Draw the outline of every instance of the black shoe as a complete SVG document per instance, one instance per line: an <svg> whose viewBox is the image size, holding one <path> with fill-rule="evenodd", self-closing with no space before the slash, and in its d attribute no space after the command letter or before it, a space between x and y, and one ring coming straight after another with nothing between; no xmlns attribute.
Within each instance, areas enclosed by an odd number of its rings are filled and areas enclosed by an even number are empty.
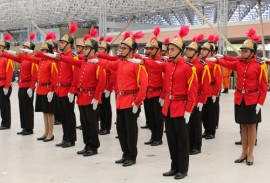
<svg viewBox="0 0 270 183"><path fill-rule="evenodd" d="M150 128L149 125L146 124L145 126L141 126L141 129L149 129Z"/></svg>
<svg viewBox="0 0 270 183"><path fill-rule="evenodd" d="M201 150L196 149L192 149L190 152L190 155L195 155L201 153Z"/></svg>
<svg viewBox="0 0 270 183"><path fill-rule="evenodd" d="M0 130L3 130L10 129L10 127L0 126Z"/></svg>
<svg viewBox="0 0 270 183"><path fill-rule="evenodd" d="M115 163L118 164L122 164L126 161L128 160L125 158L121 158L120 160L116 160Z"/></svg>
<svg viewBox="0 0 270 183"><path fill-rule="evenodd" d="M241 163L245 161L246 159L247 161L247 156L243 159L237 159L233 162L236 163Z"/></svg>
<svg viewBox="0 0 270 183"><path fill-rule="evenodd" d="M136 161L134 160L126 160L123 164L124 167L131 166L134 164L136 164Z"/></svg>
<svg viewBox="0 0 270 183"><path fill-rule="evenodd" d="M25 129L21 130L23 131L17 132L18 135L22 135L24 133Z"/></svg>
<svg viewBox="0 0 270 183"><path fill-rule="evenodd" d="M211 139L214 139L215 137L215 135L209 134L206 136L205 135L205 139L209 139L207 140Z"/></svg>
<svg viewBox="0 0 270 183"><path fill-rule="evenodd" d="M158 141L153 141L151 144L151 146L157 146L162 145L163 141L162 143L162 140Z"/></svg>
<svg viewBox="0 0 270 183"><path fill-rule="evenodd" d="M54 135L49 139L45 138L43 141L43 142L47 142L55 140L54 139Z"/></svg>
<svg viewBox="0 0 270 183"><path fill-rule="evenodd" d="M98 154L98 152L94 150L88 150L82 155L85 156L90 156Z"/></svg>
<svg viewBox="0 0 270 183"><path fill-rule="evenodd" d="M237 141L236 140L235 145L242 145L242 141L240 140L241 141Z"/></svg>
<svg viewBox="0 0 270 183"><path fill-rule="evenodd" d="M82 126L77 126L76 129L82 130Z"/></svg>
<svg viewBox="0 0 270 183"><path fill-rule="evenodd" d="M43 140L47 137L40 137L38 138L36 139L38 140Z"/></svg>
<svg viewBox="0 0 270 183"><path fill-rule="evenodd" d="M228 90L229 89L225 89L220 93L229 93Z"/></svg>
<svg viewBox="0 0 270 183"><path fill-rule="evenodd" d="M28 135L32 135L33 134L33 130L26 130L21 134L24 136Z"/></svg>
<svg viewBox="0 0 270 183"><path fill-rule="evenodd" d="M116 135L115 138L119 139L118 135L117 137Z"/></svg>
<svg viewBox="0 0 270 183"><path fill-rule="evenodd" d="M163 176L173 176L177 174L177 171L175 170L171 170L168 172L163 173Z"/></svg>
<svg viewBox="0 0 270 183"><path fill-rule="evenodd" d="M61 143L56 144L57 147L61 147L67 142L63 140ZM44 139L45 139L45 138L44 137Z"/></svg>
<svg viewBox="0 0 270 183"><path fill-rule="evenodd" d="M146 145L151 145L154 141L155 140L151 139L148 141L143 143Z"/></svg>
<svg viewBox="0 0 270 183"><path fill-rule="evenodd" d="M62 148L68 148L74 146L75 146L75 142L66 142L66 143L62 145Z"/></svg>
<svg viewBox="0 0 270 183"><path fill-rule="evenodd" d="M55 120L54 125L61 125L63 123L57 120Z"/></svg>
<svg viewBox="0 0 270 183"><path fill-rule="evenodd" d="M182 179L187 176L187 173L182 173L178 172L174 177L174 179Z"/></svg>
<svg viewBox="0 0 270 183"><path fill-rule="evenodd" d="M202 134L202 138L205 138L208 134L205 132Z"/></svg>
<svg viewBox="0 0 270 183"><path fill-rule="evenodd" d="M253 165L253 162L247 161L246 160L246 165L250 166Z"/></svg>
<svg viewBox="0 0 270 183"><path fill-rule="evenodd" d="M77 152L78 155L82 155L83 154L87 151L86 147L82 150Z"/></svg>
<svg viewBox="0 0 270 183"><path fill-rule="evenodd" d="M110 134L110 130L104 130L100 132L100 135L105 135Z"/></svg>

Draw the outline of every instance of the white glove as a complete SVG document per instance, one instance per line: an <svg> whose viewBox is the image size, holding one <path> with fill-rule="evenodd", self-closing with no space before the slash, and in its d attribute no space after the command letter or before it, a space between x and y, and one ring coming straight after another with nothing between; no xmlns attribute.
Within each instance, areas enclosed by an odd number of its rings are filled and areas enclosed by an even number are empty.
<svg viewBox="0 0 270 183"><path fill-rule="evenodd" d="M74 94L70 93L68 93L68 98L70 103L72 103L74 100Z"/></svg>
<svg viewBox="0 0 270 183"><path fill-rule="evenodd" d="M217 59L214 57L209 57L211 58L207 58L204 60L212 62L217 62Z"/></svg>
<svg viewBox="0 0 270 183"><path fill-rule="evenodd" d="M33 94L33 89L32 88L28 88L27 91L27 95L28 93L29 98L32 98Z"/></svg>
<svg viewBox="0 0 270 183"><path fill-rule="evenodd" d="M212 96L213 103L217 102L216 101L217 96Z"/></svg>
<svg viewBox="0 0 270 183"><path fill-rule="evenodd" d="M33 50L20 48L20 50L26 53L31 54L33 53Z"/></svg>
<svg viewBox="0 0 270 183"><path fill-rule="evenodd" d="M53 98L54 92L49 92L47 95L48 102L50 103L51 102Z"/></svg>
<svg viewBox="0 0 270 183"><path fill-rule="evenodd" d="M9 90L10 89L4 88L3 89L4 95L7 95Z"/></svg>
<svg viewBox="0 0 270 183"><path fill-rule="evenodd" d="M191 113L189 112L185 112L184 115L185 123L188 124L190 117Z"/></svg>
<svg viewBox="0 0 270 183"><path fill-rule="evenodd" d="M216 54L215 57L223 59L224 57L224 55L218 54Z"/></svg>
<svg viewBox="0 0 270 183"><path fill-rule="evenodd" d="M57 56L57 54L45 53L43 53L44 55L52 58L56 58Z"/></svg>
<svg viewBox="0 0 270 183"><path fill-rule="evenodd" d="M9 54L14 55L16 55L16 51L8 50L3 50Z"/></svg>
<svg viewBox="0 0 270 183"><path fill-rule="evenodd" d="M93 110L96 110L98 105L98 100L97 100L93 98L91 102L92 105L93 103Z"/></svg>
<svg viewBox="0 0 270 183"><path fill-rule="evenodd" d="M256 114L258 114L262 107L260 104L257 104L256 107Z"/></svg>
<svg viewBox="0 0 270 183"><path fill-rule="evenodd" d="M94 63L95 64L99 62L98 59L88 59L88 62Z"/></svg>
<svg viewBox="0 0 270 183"><path fill-rule="evenodd" d="M134 102L133 101L132 106L133 106L132 111L135 115L136 114L138 110L138 108Z"/></svg>
<svg viewBox="0 0 270 183"><path fill-rule="evenodd" d="M143 60L139 59L131 58L133 59L127 59L127 61L137 64L141 64L141 61Z"/></svg>
<svg viewBox="0 0 270 183"><path fill-rule="evenodd" d="M266 58L267 57L262 57L262 60L266 62L270 62L270 59Z"/></svg>
<svg viewBox="0 0 270 183"><path fill-rule="evenodd" d="M159 97L159 102L161 107L163 107L164 103L164 99L160 98Z"/></svg>
<svg viewBox="0 0 270 183"><path fill-rule="evenodd" d="M105 89L104 94L105 92L105 98L109 98L111 92Z"/></svg>
<svg viewBox="0 0 270 183"><path fill-rule="evenodd" d="M197 106L200 112L201 110L202 112L203 104L203 103L198 102Z"/></svg>

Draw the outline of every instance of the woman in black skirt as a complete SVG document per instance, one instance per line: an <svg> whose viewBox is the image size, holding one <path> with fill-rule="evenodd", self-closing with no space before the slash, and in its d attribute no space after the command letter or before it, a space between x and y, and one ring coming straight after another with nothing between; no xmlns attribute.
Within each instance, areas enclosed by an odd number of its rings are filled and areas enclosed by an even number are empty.
<svg viewBox="0 0 270 183"><path fill-rule="evenodd" d="M37 64L38 64L37 80L36 99L35 112L43 112L45 130L43 135L40 137L36 139L38 140L42 140L46 142L54 140L53 130L54 126L54 121L55 103L55 99L53 98L54 88L56 86L56 82L57 76L56 78L57 70L56 65L52 61L47 59L41 58L27 54L22 53L18 56L20 56L28 60ZM43 43L40 49L43 53L52 53L53 46L52 42L47 41ZM47 38L48 40L48 36L46 36Z"/></svg>
<svg viewBox="0 0 270 183"><path fill-rule="evenodd" d="M257 47L256 41L260 40L256 33L255 29L250 29L247 34L248 38L241 47L241 57L236 57L236 61L232 61L231 62L232 58L228 56L224 56L224 59L219 59L215 58L211 61L215 61L222 66L237 71L237 86L235 94L235 122L241 125L242 133L242 153L240 157L234 161L237 163L241 163L245 161L247 165L253 165L254 160L253 153L254 148L256 139L256 126L261 120L261 108L264 103L266 97L268 86L267 72L265 63L256 55Z"/></svg>

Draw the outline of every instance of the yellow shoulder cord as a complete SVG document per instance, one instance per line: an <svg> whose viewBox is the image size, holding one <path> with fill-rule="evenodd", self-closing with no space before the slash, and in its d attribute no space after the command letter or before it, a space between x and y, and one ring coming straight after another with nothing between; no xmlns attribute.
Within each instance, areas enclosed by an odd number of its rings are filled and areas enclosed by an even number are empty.
<svg viewBox="0 0 270 183"><path fill-rule="evenodd" d="M99 77L100 66L98 66L96 72L96 79L100 78Z"/></svg>
<svg viewBox="0 0 270 183"><path fill-rule="evenodd" d="M188 81L188 91L189 91L193 82L195 76L196 80L197 78L196 69L193 65L191 68L192 70L192 74Z"/></svg>
<svg viewBox="0 0 270 183"><path fill-rule="evenodd" d="M267 81L268 81L268 77L266 65L265 63L260 65L261 69L259 80L259 83L261 83L262 77L264 73Z"/></svg>
<svg viewBox="0 0 270 183"><path fill-rule="evenodd" d="M137 76L137 84L139 88L140 86L140 72L142 68L145 72L148 78L148 75L146 69L144 65L139 65Z"/></svg>
<svg viewBox="0 0 270 183"><path fill-rule="evenodd" d="M53 62L51 68L51 74L53 74L53 70L57 71L55 72L58 73L58 70L56 66L56 63Z"/></svg>
<svg viewBox="0 0 270 183"><path fill-rule="evenodd" d="M76 56L72 57L76 60L78 60L78 56ZM74 71L74 65L72 65L72 71Z"/></svg>
<svg viewBox="0 0 270 183"><path fill-rule="evenodd" d="M204 71L203 72L201 84L205 83L204 82L205 75L207 74L207 75L209 79L209 83L211 83L211 77L209 67L210 66L206 65L204 67Z"/></svg>
<svg viewBox="0 0 270 183"><path fill-rule="evenodd" d="M6 73L11 65L13 71L14 68L13 63L13 61L11 59L8 59L8 63L6 69Z"/></svg>

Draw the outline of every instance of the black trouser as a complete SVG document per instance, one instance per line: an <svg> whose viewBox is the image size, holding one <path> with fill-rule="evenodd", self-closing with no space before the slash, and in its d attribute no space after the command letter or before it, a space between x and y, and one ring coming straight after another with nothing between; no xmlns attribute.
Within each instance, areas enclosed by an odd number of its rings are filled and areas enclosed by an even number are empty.
<svg viewBox="0 0 270 183"><path fill-rule="evenodd" d="M151 132L151 139L153 139L155 141L160 141L162 140L164 123L163 121L162 112L162 108L160 105L159 101L159 97L153 97L155 98L145 99L147 104L145 107L148 114L148 120Z"/></svg>
<svg viewBox="0 0 270 183"><path fill-rule="evenodd" d="M83 139L85 145L88 151L89 150L97 151L97 150L100 146L100 142L98 136L98 125L99 109L99 105L96 110L93 110L93 105L91 104L89 105L83 106L79 106L80 115L80 119L82 127Z"/></svg>
<svg viewBox="0 0 270 183"><path fill-rule="evenodd" d="M55 116L55 121L63 122L61 121L63 121L62 118L61 113L61 109L60 102L56 100L60 100L59 99L55 93L54 92L54 97L56 97L55 107L54 118Z"/></svg>
<svg viewBox="0 0 270 183"><path fill-rule="evenodd" d="M193 111L190 117L189 124L189 138L190 150L197 149L197 150L201 150L202 142L202 128L201 117L201 113L198 108L199 107L194 107Z"/></svg>
<svg viewBox="0 0 270 183"><path fill-rule="evenodd" d="M10 128L11 124L11 109L10 100L10 96L12 92L12 87L10 86L9 90L7 94L8 95L4 95L3 88L3 86L0 86L0 106L2 122L1 121L1 126L3 126L7 128Z"/></svg>
<svg viewBox="0 0 270 183"><path fill-rule="evenodd" d="M148 100L149 99L145 98L144 103L144 110L145 114L146 124L147 126L151 126L149 124L149 117L150 111L149 113L149 109L148 105L149 107Z"/></svg>
<svg viewBox="0 0 270 183"><path fill-rule="evenodd" d="M172 159L171 166L171 170L176 170L177 172L184 173L188 172L189 162L189 141L188 130L188 126L185 122L185 120L183 117L171 118L170 115L170 111L168 111L168 115L165 119L166 134L167 138L170 155L171 161Z"/></svg>
<svg viewBox="0 0 270 183"><path fill-rule="evenodd" d="M74 142L77 140L76 137L76 119L74 111L74 100L71 104L69 101L68 97L66 96L62 97L57 97L57 101L60 108L62 119L63 137L63 141Z"/></svg>
<svg viewBox="0 0 270 183"><path fill-rule="evenodd" d="M203 125L205 129L205 133L208 134L215 135L216 129L216 123L215 118L216 120L215 114L216 116L215 108L215 104L213 102L212 97L208 97L206 103L203 107L202 114L202 119Z"/></svg>
<svg viewBox="0 0 270 183"><path fill-rule="evenodd" d="M33 103L34 95L34 91L33 89L33 94L31 98L30 99L26 91L30 88L19 88L18 92L19 106L20 118L21 128L26 130L29 131L34 129L34 110Z"/></svg>
<svg viewBox="0 0 270 183"><path fill-rule="evenodd" d="M218 97L217 96L216 101L214 104L215 111L215 115L214 118L216 127L220 126L219 125L219 120L220 108L220 104L219 103L220 97Z"/></svg>
<svg viewBox="0 0 270 183"><path fill-rule="evenodd" d="M122 157L131 160L136 160L137 154L137 147L138 133L137 118L137 114L132 113L132 108L127 108L129 109L117 109L117 131L120 143L121 148L123 153Z"/></svg>
<svg viewBox="0 0 270 183"><path fill-rule="evenodd" d="M112 120L112 110L110 100L110 96L107 98L106 99L104 92L102 95L102 104L100 106L100 125L102 130L111 130Z"/></svg>

